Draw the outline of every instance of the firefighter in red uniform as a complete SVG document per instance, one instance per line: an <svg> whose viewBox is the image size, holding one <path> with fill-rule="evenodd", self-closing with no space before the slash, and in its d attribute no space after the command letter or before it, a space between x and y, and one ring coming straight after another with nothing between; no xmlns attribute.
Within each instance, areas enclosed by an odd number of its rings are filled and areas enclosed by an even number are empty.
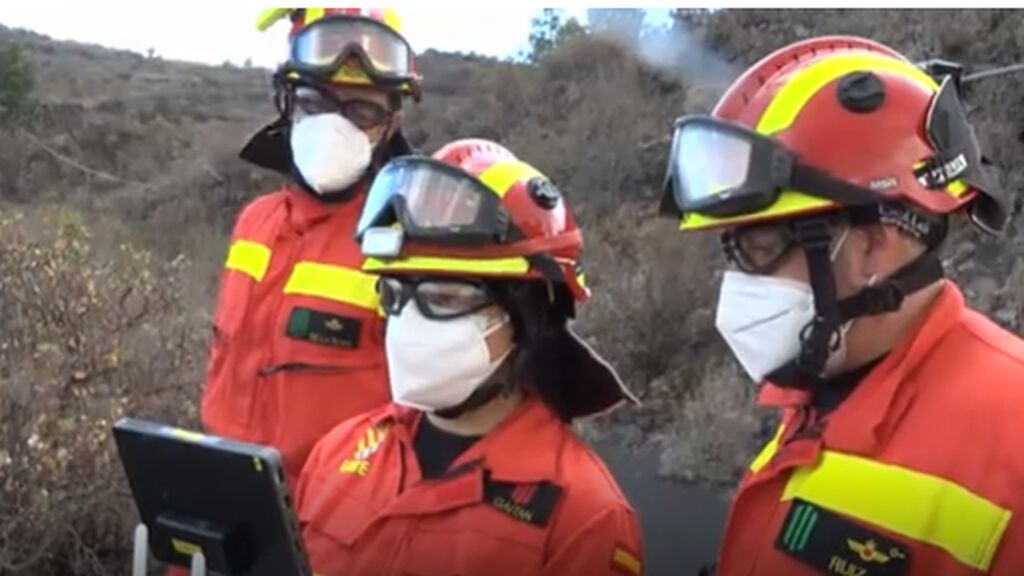
<svg viewBox="0 0 1024 576"><path fill-rule="evenodd" d="M715 326L752 379L761 383L760 404L782 408L782 426L747 471L732 505L717 565L718 576L799 576L815 574L917 576L1020 575L1024 567L1024 342L967 306L957 285L945 278L937 250L947 234L951 214L963 211L980 229L997 234L1009 220L1005 200L986 170L976 138L958 94L956 75L927 74L892 49L859 37L820 37L788 45L754 65L729 88L710 115L678 119L669 166L665 208L681 219L683 230L718 230L731 267L723 277Z"/></svg>
<svg viewBox="0 0 1024 576"><path fill-rule="evenodd" d="M412 50L400 33L401 26L393 9L270 9L259 18L261 30L286 16L291 18L290 57L275 75L279 119L254 136L242 152L242 159L289 176L290 182L280 190L252 201L241 213L233 230L214 321L214 336L202 404L202 422L211 433L274 446L282 452L290 480L295 478L315 441L342 420L388 402L381 314L373 275L359 270L363 259L353 235L367 189L377 170L390 158L412 152L399 129L403 96L420 97Z"/></svg>
<svg viewBox="0 0 1024 576"><path fill-rule="evenodd" d="M575 305L589 297L577 264L582 241L570 210L556 188L536 170L493 142L467 139L449 144L431 157L408 157L389 162L373 184L359 228L368 271L383 274L378 288L388 318L386 344L393 404L341 423L315 447L298 482L296 498L301 527L314 570L325 576L379 576L395 574L491 576L519 575L582 576L642 574L640 531L633 511L602 462L570 428L572 419L604 412L632 397L612 369L568 329Z"/></svg>

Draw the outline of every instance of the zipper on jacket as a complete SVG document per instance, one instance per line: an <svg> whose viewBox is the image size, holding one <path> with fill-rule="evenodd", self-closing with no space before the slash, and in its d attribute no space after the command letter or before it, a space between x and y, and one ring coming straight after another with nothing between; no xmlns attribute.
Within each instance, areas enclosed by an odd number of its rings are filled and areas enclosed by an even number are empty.
<svg viewBox="0 0 1024 576"><path fill-rule="evenodd" d="M264 366L258 370L258 376L265 377L284 372L306 372L323 373L346 372L354 370L356 368L350 367L323 365L317 365L299 362L289 362L280 364Z"/></svg>

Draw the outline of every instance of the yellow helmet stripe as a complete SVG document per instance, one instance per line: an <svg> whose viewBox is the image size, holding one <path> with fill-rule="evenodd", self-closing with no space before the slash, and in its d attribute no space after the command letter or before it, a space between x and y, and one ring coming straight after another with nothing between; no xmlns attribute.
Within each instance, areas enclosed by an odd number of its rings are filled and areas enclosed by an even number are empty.
<svg viewBox="0 0 1024 576"><path fill-rule="evenodd" d="M400 34L404 34L403 24L402 20L397 10L393 8L382 8L384 22L392 29Z"/></svg>
<svg viewBox="0 0 1024 576"><path fill-rule="evenodd" d="M680 225L680 230L692 230L741 224L753 220L768 219L788 214L802 213L825 208L834 205L833 201L791 190L785 190L780 195L778 200L769 208L756 213L723 218L708 216L697 213L688 213L684 215Z"/></svg>
<svg viewBox="0 0 1024 576"><path fill-rule="evenodd" d="M479 179L500 197L504 198L514 183L523 179L534 178L547 178L533 166L519 160L499 161L480 174Z"/></svg>
<svg viewBox="0 0 1024 576"><path fill-rule="evenodd" d="M922 86L934 92L938 90L938 85L928 74L908 62L877 54L857 52L859 53L837 54L822 60L793 75L769 104L758 123L756 131L762 134L771 135L790 127L809 100L828 84L847 74L858 71L878 71L899 74L920 82Z"/></svg>
<svg viewBox="0 0 1024 576"><path fill-rule="evenodd" d="M262 32L265 31L278 21L292 12L293 8L269 8L262 11L257 18L256 26L258 31Z"/></svg>
<svg viewBox="0 0 1024 576"><path fill-rule="evenodd" d="M325 8L305 8L304 10L303 25L306 26L324 17L325 13Z"/></svg>
<svg viewBox="0 0 1024 576"><path fill-rule="evenodd" d="M528 261L521 257L490 259L479 259L436 257L412 257L391 261L369 258L364 262L363 270L367 272L382 273L390 271L463 272L470 274L525 274L530 268Z"/></svg>

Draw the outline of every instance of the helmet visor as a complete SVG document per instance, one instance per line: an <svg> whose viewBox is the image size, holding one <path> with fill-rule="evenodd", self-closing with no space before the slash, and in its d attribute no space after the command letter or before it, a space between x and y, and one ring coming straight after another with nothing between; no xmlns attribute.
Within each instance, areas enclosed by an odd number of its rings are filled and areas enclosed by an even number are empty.
<svg viewBox="0 0 1024 576"><path fill-rule="evenodd" d="M406 79L411 76L414 56L411 48L404 38L386 25L371 18L342 15L337 15L319 19L301 30L292 41L290 67L304 71L325 74L336 72L350 56L357 56L371 75L380 78Z"/></svg>
<svg viewBox="0 0 1024 576"><path fill-rule="evenodd" d="M930 143L936 152L934 156L925 160L915 171L919 183L926 188L941 189L960 179L980 194L971 207L971 218L989 232L996 232L1004 228L1009 218L1006 195L984 166L982 151L952 78L946 77L932 101L926 119L926 133Z"/></svg>
<svg viewBox="0 0 1024 576"><path fill-rule="evenodd" d="M406 156L391 161L378 173L369 191L356 233L359 240L370 227L385 226L399 223L410 239L466 244L483 242L500 243L506 242L509 229L509 218L495 193L475 177L451 166L429 158Z"/></svg>

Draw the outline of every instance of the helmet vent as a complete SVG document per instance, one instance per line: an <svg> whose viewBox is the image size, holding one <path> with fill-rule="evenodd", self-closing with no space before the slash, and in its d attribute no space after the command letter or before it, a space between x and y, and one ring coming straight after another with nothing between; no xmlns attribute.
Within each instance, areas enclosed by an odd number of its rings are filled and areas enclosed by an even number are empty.
<svg viewBox="0 0 1024 576"><path fill-rule="evenodd" d="M885 100L885 87L879 76L872 72L853 72L844 76L839 82L837 96L843 107L852 112L859 113L866 113L871 112L881 107Z"/></svg>

